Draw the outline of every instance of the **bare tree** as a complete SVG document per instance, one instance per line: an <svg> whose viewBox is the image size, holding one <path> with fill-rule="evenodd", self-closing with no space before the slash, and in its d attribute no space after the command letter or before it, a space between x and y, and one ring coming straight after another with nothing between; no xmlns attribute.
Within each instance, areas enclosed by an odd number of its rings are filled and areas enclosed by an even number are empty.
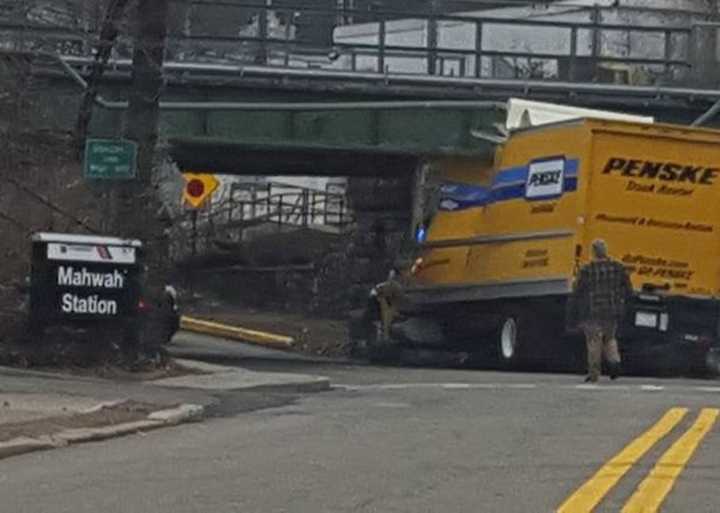
<svg viewBox="0 0 720 513"><path fill-rule="evenodd" d="M88 129L92 115L94 103L98 93L99 82L106 68L107 63L111 55L112 49L119 33L120 21L130 0L111 0L101 29L100 38L92 70L88 82L88 87L84 95L79 112L76 129L76 144L80 153L87 137Z"/></svg>
<svg viewBox="0 0 720 513"><path fill-rule="evenodd" d="M137 19L129 109L126 114L124 136L138 143L138 175L136 180L118 185L116 189L116 233L122 236L139 238L145 243L145 261L149 272L145 276L146 297L152 301L161 297L168 269L167 260L167 244L159 214L161 206L156 179L156 170L160 163L158 148L159 102L164 83L163 64L167 34L168 0L139 0L136 12ZM144 337L145 349L151 353L159 353L159 338L154 330L159 324L151 319ZM128 352L137 354L139 347L129 348Z"/></svg>

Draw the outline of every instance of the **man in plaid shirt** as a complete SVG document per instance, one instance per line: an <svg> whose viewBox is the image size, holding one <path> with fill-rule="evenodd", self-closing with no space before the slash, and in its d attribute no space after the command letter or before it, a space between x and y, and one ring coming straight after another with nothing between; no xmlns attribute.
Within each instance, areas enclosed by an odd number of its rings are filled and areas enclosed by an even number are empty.
<svg viewBox="0 0 720 513"><path fill-rule="evenodd" d="M607 244L601 240L595 240L592 245L593 261L582 268L577 279L573 296L571 300L571 310L576 320L585 333L587 343L588 365L588 375L585 382L597 382L600 377L603 353L607 361L611 379L615 379L619 376L621 362L616 335L617 329L624 317L628 303L633 291L627 270L622 264L609 258Z"/></svg>

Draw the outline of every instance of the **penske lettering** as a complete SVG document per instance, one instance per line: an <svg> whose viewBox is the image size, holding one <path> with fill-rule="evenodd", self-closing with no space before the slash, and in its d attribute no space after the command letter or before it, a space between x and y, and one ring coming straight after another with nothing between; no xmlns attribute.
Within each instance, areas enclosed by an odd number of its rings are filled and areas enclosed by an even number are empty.
<svg viewBox="0 0 720 513"><path fill-rule="evenodd" d="M624 177L654 179L662 181L703 185L712 186L720 174L720 169L694 165L689 165L663 161L650 161L612 157L607 162L602 173L607 174L616 173Z"/></svg>
<svg viewBox="0 0 720 513"><path fill-rule="evenodd" d="M560 184L562 179L562 171L548 171L544 172L539 172L534 174L530 177L529 186L547 186Z"/></svg>
<svg viewBox="0 0 720 513"><path fill-rule="evenodd" d="M101 299L98 295L94 295L86 297L81 297L71 293L67 293L62 296L62 312L68 314L81 314L104 315L117 315L118 311L118 306L117 302L113 300Z"/></svg>
<svg viewBox="0 0 720 513"><path fill-rule="evenodd" d="M116 270L112 273L106 273L90 272L84 267L78 270L71 266L60 266L58 269L58 286L86 287L112 289L120 289L124 288L125 278L124 274Z"/></svg>

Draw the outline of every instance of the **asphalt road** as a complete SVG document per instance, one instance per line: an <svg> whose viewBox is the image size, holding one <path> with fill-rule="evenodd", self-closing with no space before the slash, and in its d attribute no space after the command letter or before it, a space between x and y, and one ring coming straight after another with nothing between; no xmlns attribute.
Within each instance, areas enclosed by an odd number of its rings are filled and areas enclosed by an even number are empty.
<svg viewBox="0 0 720 513"><path fill-rule="evenodd" d="M206 422L93 444L0 460L0 494L3 512L218 512L269 513L418 512L577 513L587 511L637 513L650 511L708 513L720 512L720 429L714 421L720 402L720 381L631 378L584 387L579 376L422 369L378 368L336 364L246 360L243 366L324 374L333 378L334 391L307 395L268 394L260 410L257 396L237 393L225 396Z"/></svg>

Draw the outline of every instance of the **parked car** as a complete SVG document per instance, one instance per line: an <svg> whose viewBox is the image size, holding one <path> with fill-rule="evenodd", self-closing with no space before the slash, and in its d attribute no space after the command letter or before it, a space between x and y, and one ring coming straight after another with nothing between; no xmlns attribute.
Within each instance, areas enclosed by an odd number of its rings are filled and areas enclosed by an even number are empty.
<svg viewBox="0 0 720 513"><path fill-rule="evenodd" d="M144 343L164 345L169 344L174 336L180 328L180 323L181 315L179 306L177 290L171 285L166 285L160 297L153 298L149 295L142 296L138 305L138 309L140 316Z"/></svg>

